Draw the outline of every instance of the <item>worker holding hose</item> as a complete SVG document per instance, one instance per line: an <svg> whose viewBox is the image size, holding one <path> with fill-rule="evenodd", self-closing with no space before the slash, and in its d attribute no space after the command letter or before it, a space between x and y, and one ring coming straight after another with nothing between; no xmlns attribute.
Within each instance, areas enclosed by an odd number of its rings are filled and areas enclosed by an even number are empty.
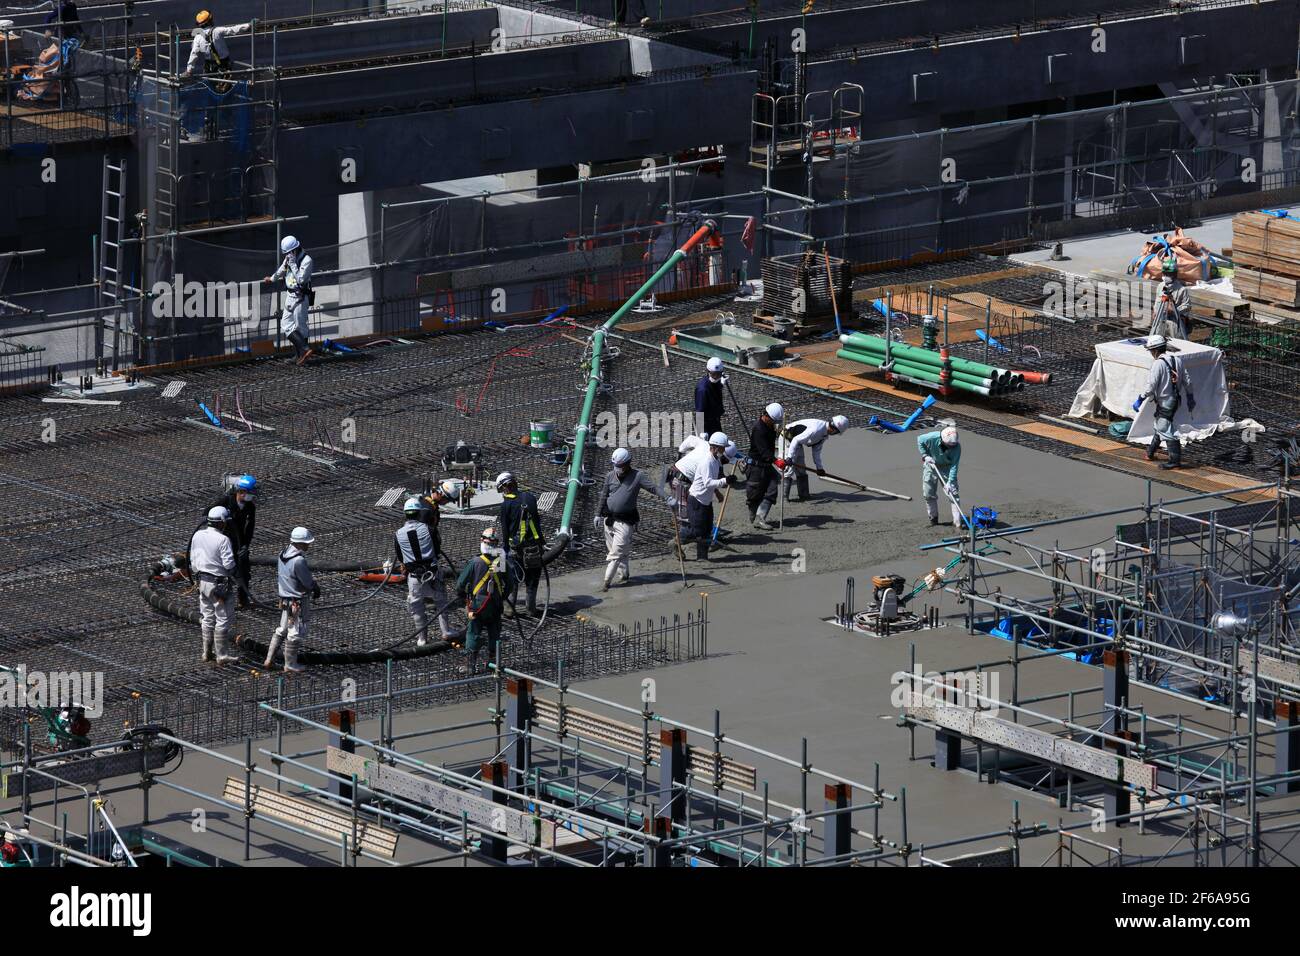
<svg viewBox="0 0 1300 956"><path fill-rule="evenodd" d="M467 663L461 672L476 673L478 652L486 641L489 658L494 658L501 636L502 622L506 597L518 586L496 529L489 527L482 532L480 543L480 554L471 559L463 568L457 580L457 596L465 602L469 624L466 632L465 649Z"/></svg>
<svg viewBox="0 0 1300 956"><path fill-rule="evenodd" d="M504 551L506 559L517 558L521 566L526 593L526 609L531 616L536 617L541 613L537 606L537 594L543 570L542 557L547 543L541 530L536 497L531 492L521 491L512 472L503 472L496 478L496 487L503 497L499 514Z"/></svg>
<svg viewBox="0 0 1300 956"><path fill-rule="evenodd" d="M408 590L408 606L418 634L417 646L424 647L428 641L428 624L425 602L432 600L437 603L439 631L444 642L458 639L462 634L452 631L446 609L448 602L443 571L440 561L441 541L438 526L438 512L419 497L412 496L405 501L403 508L406 521L395 533L395 558L405 567ZM448 479L439 485L429 497L437 505L451 500L458 495L455 479ZM385 563L385 572L390 573L394 564L390 561Z"/></svg>
<svg viewBox="0 0 1300 956"><path fill-rule="evenodd" d="M235 578L238 591L238 604L240 609L246 609L250 603L250 592L251 565L250 550L255 528L258 481L252 474L246 474L233 479L227 479L227 490L216 504L226 508L230 516L224 529L234 551L236 566Z"/></svg>
<svg viewBox="0 0 1300 956"><path fill-rule="evenodd" d="M783 471L785 499L789 502L792 483L796 485L799 495L798 502L811 499L808 480L806 460L806 450L811 449L816 473L820 476L825 476L822 455L822 448L827 438L841 434L849 428L848 419L842 415L834 415L830 421L812 418L794 422L784 432L787 442L785 455L775 463Z"/></svg>
<svg viewBox="0 0 1300 956"><path fill-rule="evenodd" d="M310 619L310 600L320 599L320 589L314 579L306 555L315 538L306 527L294 527L289 545L278 557L278 590L282 612L280 624L273 635L264 664L268 670L273 664L275 653L284 642L284 671L289 672L301 672L306 669L298 664L299 645L306 636Z"/></svg>
<svg viewBox="0 0 1300 956"><path fill-rule="evenodd" d="M922 457L922 488L930 524L935 526L939 523L937 498L940 480L945 486L950 500L953 525L958 529L964 527L958 488L958 468L961 455L961 447L956 426L948 426L939 431L930 432L919 436L917 442L919 452Z"/></svg>
<svg viewBox="0 0 1300 956"><path fill-rule="evenodd" d="M775 526L766 521L772 506L776 503L781 475L775 464L778 457L777 448L780 427L784 419L784 409L780 403L769 403L751 430L749 454L750 462L746 477L746 499L753 528L764 531L774 530Z"/></svg>
<svg viewBox="0 0 1300 956"><path fill-rule="evenodd" d="M630 452L625 448L617 448L611 456L612 468L602 483L595 522L598 527L603 527L607 551L607 561L601 591L607 591L620 567L623 571L622 582L626 583L630 578L630 545L640 517L637 502L639 491L646 490L653 494L656 490L654 483L646 473L632 467Z"/></svg>
<svg viewBox="0 0 1300 956"><path fill-rule="evenodd" d="M232 619L233 584L236 571L235 553L225 530L231 516L224 506L215 506L208 511L207 525L194 533L189 546L189 561L191 578L198 583L203 662L232 663L238 661L238 657L228 653L228 637Z"/></svg>

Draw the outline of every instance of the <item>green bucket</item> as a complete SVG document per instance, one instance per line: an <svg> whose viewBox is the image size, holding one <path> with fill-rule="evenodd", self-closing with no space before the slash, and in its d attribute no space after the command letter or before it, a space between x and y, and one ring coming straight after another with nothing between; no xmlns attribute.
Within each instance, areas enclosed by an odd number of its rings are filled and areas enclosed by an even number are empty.
<svg viewBox="0 0 1300 956"><path fill-rule="evenodd" d="M552 437L556 423L550 420L543 420L530 422L530 447L540 449L549 449L552 445Z"/></svg>

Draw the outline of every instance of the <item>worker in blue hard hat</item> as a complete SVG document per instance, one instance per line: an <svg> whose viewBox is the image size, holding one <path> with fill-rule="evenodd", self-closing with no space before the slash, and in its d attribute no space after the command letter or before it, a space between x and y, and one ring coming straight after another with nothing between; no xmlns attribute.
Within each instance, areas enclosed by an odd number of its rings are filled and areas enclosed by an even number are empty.
<svg viewBox="0 0 1300 956"><path fill-rule="evenodd" d="M250 550L256 525L256 504L259 488L258 480L250 473L226 479L226 491L214 505L226 508L230 516L225 526L225 532L230 541L236 559L236 577L239 605L242 610L250 605L249 593L251 574Z"/></svg>
<svg viewBox="0 0 1300 956"><path fill-rule="evenodd" d="M309 312L315 298L312 286L314 263L311 257L302 249L300 241L295 236L285 236L280 245L282 261L275 273L261 280L268 284L284 280L287 292L280 322L280 331L295 348L296 364L302 365L313 351L308 345L309 323Z"/></svg>

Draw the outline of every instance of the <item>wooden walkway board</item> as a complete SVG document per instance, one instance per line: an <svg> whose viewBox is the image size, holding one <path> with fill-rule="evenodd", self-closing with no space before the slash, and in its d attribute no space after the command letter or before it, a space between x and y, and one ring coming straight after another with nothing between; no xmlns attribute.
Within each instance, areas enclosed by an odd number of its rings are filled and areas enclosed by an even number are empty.
<svg viewBox="0 0 1300 956"><path fill-rule="evenodd" d="M763 370L767 375L822 389L834 393L862 390L869 387L867 382L844 377L835 377L818 373L806 368L792 367L779 368Z"/></svg>
<svg viewBox="0 0 1300 956"><path fill-rule="evenodd" d="M1114 440L1097 435L1093 435L1066 427L1040 421L1014 426L1016 430L1037 436L1048 438L1078 447L1098 451L1117 451L1121 446Z"/></svg>

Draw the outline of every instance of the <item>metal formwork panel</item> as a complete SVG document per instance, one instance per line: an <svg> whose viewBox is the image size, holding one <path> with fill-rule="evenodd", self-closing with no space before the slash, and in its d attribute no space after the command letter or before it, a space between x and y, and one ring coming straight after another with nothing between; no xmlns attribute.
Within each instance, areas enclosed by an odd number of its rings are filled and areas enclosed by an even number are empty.
<svg viewBox="0 0 1300 956"><path fill-rule="evenodd" d="M1069 740L1058 739L1057 745L1058 761L1061 765L1107 780L1121 780L1122 768L1122 758L1095 747Z"/></svg>
<svg viewBox="0 0 1300 956"><path fill-rule="evenodd" d="M389 793L411 802L430 807L458 818L464 813L471 823L529 845L538 845L540 837L539 818L458 789L396 769L387 765L331 747L327 751L327 770L354 776L368 788Z"/></svg>
<svg viewBox="0 0 1300 956"><path fill-rule="evenodd" d="M1038 730L979 713L973 723L974 736L983 741L1001 747L1030 755L1049 762L1056 762L1058 758L1055 736Z"/></svg>
<svg viewBox="0 0 1300 956"><path fill-rule="evenodd" d="M63 761L45 761L35 764L34 768L44 772L29 774L28 794L54 789L56 785L76 785L95 784L112 777L141 773L145 766L145 750L139 749L119 753L73 758ZM0 781L0 799L12 798L22 793L22 770L4 773ZM164 746L160 745L148 750L147 769L154 770L163 767L167 760ZM57 783L44 773L59 778Z"/></svg>

